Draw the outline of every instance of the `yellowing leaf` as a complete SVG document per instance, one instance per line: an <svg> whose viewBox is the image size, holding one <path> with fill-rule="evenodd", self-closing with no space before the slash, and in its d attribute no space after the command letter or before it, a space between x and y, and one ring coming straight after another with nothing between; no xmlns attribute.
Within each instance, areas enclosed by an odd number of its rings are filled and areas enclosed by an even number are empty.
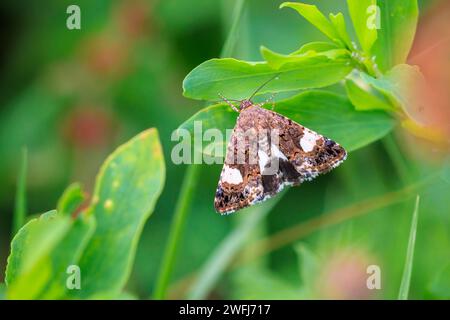
<svg viewBox="0 0 450 320"><path fill-rule="evenodd" d="M98 292L120 293L129 276L134 258L138 241L143 227L152 212L164 185L165 175L165 168L162 150L156 129L150 129L138 135L120 147L110 155L102 166L98 175L91 205L86 212L94 217L96 221L96 228L79 261L79 266L83 274L82 283L82 290L74 290L69 293L74 297L85 298Z"/></svg>
<svg viewBox="0 0 450 320"><path fill-rule="evenodd" d="M450 141L449 137L442 132L434 128L430 127L426 127L419 124L412 119L408 118L408 119L402 121L401 123L402 127L409 131L412 134L417 137L425 139L433 142L439 145L446 146L450 145Z"/></svg>

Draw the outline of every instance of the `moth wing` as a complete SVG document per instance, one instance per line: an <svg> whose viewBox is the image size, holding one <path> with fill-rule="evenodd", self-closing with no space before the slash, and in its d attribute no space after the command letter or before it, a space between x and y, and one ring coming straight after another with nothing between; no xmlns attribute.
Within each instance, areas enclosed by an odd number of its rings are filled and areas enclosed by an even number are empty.
<svg viewBox="0 0 450 320"><path fill-rule="evenodd" d="M254 106L241 111L239 118L231 136L227 149L227 153L217 189L214 203L217 212L227 214L270 198L277 193L283 190L285 186L298 185L304 181L313 179L319 174L327 172L336 167L345 160L347 154L344 148L335 142L275 112ZM257 141L256 147L249 141L248 137L257 137L252 139ZM246 155L243 159L239 159L240 153Z"/></svg>
<svg viewBox="0 0 450 320"><path fill-rule="evenodd" d="M280 151L300 175L297 179L294 173L290 179L287 173L285 181L296 184L295 180L299 180L297 184L305 180L310 180L321 174L328 172L339 165L346 159L347 153L344 148L334 141L312 130L307 128L284 116L273 111L265 110L267 114L267 120L271 128L278 130L279 141L278 143ZM281 170L287 170L286 173L291 172L292 168L289 164L280 163Z"/></svg>
<svg viewBox="0 0 450 320"><path fill-rule="evenodd" d="M219 181L214 202L216 211L223 214L230 213L268 199L280 191L286 185L284 179L295 177L298 183L300 175L287 160L284 156L280 159L280 153L270 150L270 129L265 110L258 107L252 107L241 111L236 125L231 135L224 164ZM272 173L273 163L279 163L282 172L277 169Z"/></svg>
<svg viewBox="0 0 450 320"><path fill-rule="evenodd" d="M238 122L231 135L229 143L227 147L227 152L224 165L222 169L215 197L214 204L216 211L222 214L227 214L251 205L260 201L263 195L263 190L260 171L258 165L250 162L248 157L240 159L241 156L236 149L247 150L250 148L248 142L240 136ZM245 157L245 150L243 154Z"/></svg>

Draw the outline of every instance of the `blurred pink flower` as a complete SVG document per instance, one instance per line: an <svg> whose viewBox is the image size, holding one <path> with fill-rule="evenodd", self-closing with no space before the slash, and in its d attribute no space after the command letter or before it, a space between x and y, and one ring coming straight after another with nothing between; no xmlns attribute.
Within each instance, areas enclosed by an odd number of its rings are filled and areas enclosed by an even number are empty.
<svg viewBox="0 0 450 320"><path fill-rule="evenodd" d="M129 53L129 47L127 43L119 40L115 40L111 37L106 35L99 35L89 40L82 49L82 56L89 69L95 74L102 76L108 77L120 75L126 70L126 64Z"/></svg>
<svg viewBox="0 0 450 320"><path fill-rule="evenodd" d="M62 122L63 124L62 128L64 136L69 143L74 146L81 149L90 148L95 148L108 145L112 138L114 131L114 122L111 114L102 108L91 106L81 106L76 108L66 116L66 119Z"/></svg>
<svg viewBox="0 0 450 320"><path fill-rule="evenodd" d="M151 35L153 27L152 22L151 16L151 12L152 6L148 1L136 0L126 0L128 1L123 1L116 6L115 13L116 19L118 20L119 26L120 31L123 32L126 37L130 37L135 38L141 36L145 34L146 36Z"/></svg>
<svg viewBox="0 0 450 320"><path fill-rule="evenodd" d="M367 267L377 262L366 252L358 248L338 249L327 257L319 274L315 290L319 298L324 299L368 299L373 297L376 290L371 290L367 288L367 280L370 274L367 274Z"/></svg>

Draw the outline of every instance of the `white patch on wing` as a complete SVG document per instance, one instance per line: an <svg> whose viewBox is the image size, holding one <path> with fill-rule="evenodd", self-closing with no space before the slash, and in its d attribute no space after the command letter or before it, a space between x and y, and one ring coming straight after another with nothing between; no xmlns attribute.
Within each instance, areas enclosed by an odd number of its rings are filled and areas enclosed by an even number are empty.
<svg viewBox="0 0 450 320"><path fill-rule="evenodd" d="M300 140L300 144L304 152L311 152L316 144L316 142L320 137L316 134L305 128L302 138Z"/></svg>
<svg viewBox="0 0 450 320"><path fill-rule="evenodd" d="M279 149L276 145L272 144L271 146L272 156L277 156L275 157L279 158L286 160L289 160L286 157Z"/></svg>
<svg viewBox="0 0 450 320"><path fill-rule="evenodd" d="M263 173L266 166L266 165L270 163L270 159L266 152L262 151L264 150L259 149L258 151L259 163L260 173ZM272 144L271 145L271 150L272 160L274 156L275 157L279 159L287 160L287 158L276 145Z"/></svg>
<svg viewBox="0 0 450 320"><path fill-rule="evenodd" d="M222 181L227 183L236 185L242 183L243 181L243 179L239 169L235 168L232 168L225 164L221 179Z"/></svg>
<svg viewBox="0 0 450 320"><path fill-rule="evenodd" d="M269 156L263 150L259 149L258 151L259 163L260 172L261 174L264 170L265 165L269 162Z"/></svg>

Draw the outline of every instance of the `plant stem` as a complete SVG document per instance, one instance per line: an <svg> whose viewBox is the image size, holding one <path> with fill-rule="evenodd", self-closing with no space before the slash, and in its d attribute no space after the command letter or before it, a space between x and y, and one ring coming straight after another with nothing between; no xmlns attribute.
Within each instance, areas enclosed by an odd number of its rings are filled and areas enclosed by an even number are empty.
<svg viewBox="0 0 450 320"><path fill-rule="evenodd" d="M403 274L400 287L398 299L401 300L407 300L408 298L410 283L412 272L414 252L415 243L417 227L420 196L417 194L411 225L409 238Z"/></svg>
<svg viewBox="0 0 450 320"><path fill-rule="evenodd" d="M244 239L246 238L250 231L251 227L255 225L264 218L270 209L258 208L260 212L255 212L242 224L229 235L219 246L203 266L200 272L203 278L194 285L189 294L189 299L199 299L204 297L209 292L225 269L229 262L240 248ZM237 41L237 34L239 23L243 15L245 0L236 0L234 6L231 26L227 37L221 52L222 58L231 56Z"/></svg>
<svg viewBox="0 0 450 320"><path fill-rule="evenodd" d="M206 262L201 268L194 284L188 294L188 299L204 299L211 290L228 267L237 254L245 244L249 236L264 219L275 205L276 205L286 192L286 190L278 195L275 199L258 206L249 208L247 213L241 213L246 215L245 219L223 240Z"/></svg>
<svg viewBox="0 0 450 320"><path fill-rule="evenodd" d="M407 200L422 189L434 183L440 176L440 172L436 172L421 180L404 188L357 202L345 207L335 209L320 216L280 231L248 245L241 251L236 253L235 255L245 251L246 255L240 255L240 259L231 264L231 259L222 259L216 258L222 263L226 263L228 266L220 265L220 273L224 273L231 270L234 270L262 256L288 245L290 245L311 234L328 227L365 215L378 209L386 207L396 203L401 203ZM189 275L179 281L175 287L178 287L178 291L185 292L183 288L194 282L194 287L200 285L195 282L212 282L208 278L212 272L206 266L212 267L214 262L210 261L200 271ZM188 298L200 298L205 296L194 291L206 292L205 290L191 289L188 294ZM227 252L222 252L223 248L227 248L225 251L229 250L227 246L221 244L215 252L213 256L226 255L230 254ZM255 211L251 214L247 213L247 216L254 215ZM224 241L231 241L229 236ZM176 296L182 296L181 292ZM271 201L277 201L276 198Z"/></svg>
<svg viewBox="0 0 450 320"><path fill-rule="evenodd" d="M326 213L317 217L280 231L271 235L265 239L262 239L248 246L247 252L251 252L244 257L235 265L241 265L268 253L299 240L314 232L366 214L393 204L403 202L419 190L432 183L436 179L432 176L424 180L406 187L397 191L390 192L386 194L363 200L346 207L336 209L329 213Z"/></svg>
<svg viewBox="0 0 450 320"><path fill-rule="evenodd" d="M245 0L236 0L233 12L232 23L223 47L221 51L221 56L222 58L226 57L230 57L237 41L237 32L238 28L243 12Z"/></svg>
<svg viewBox="0 0 450 320"><path fill-rule="evenodd" d="M171 228L169 234L169 239L165 251L153 298L156 299L163 299L166 297L167 289L173 269L177 252L179 241L181 237L193 197L200 169L200 165L190 165L188 168L184 178L181 190L181 194L178 199ZM221 57L226 57L231 56L233 50L237 39L237 31L240 19L242 15L245 0L236 0L231 27L221 53Z"/></svg>
<svg viewBox="0 0 450 320"><path fill-rule="evenodd" d="M169 234L169 238L166 247L153 298L156 299L165 299L167 288L169 283L171 274L173 270L178 248L186 220L195 192L201 166L192 164L187 168L181 188L181 193L177 202L174 215Z"/></svg>
<svg viewBox="0 0 450 320"><path fill-rule="evenodd" d="M197 184L197 180L200 167L199 165L191 165L187 170L183 182L181 194L178 200L172 224L170 229L169 238L162 263L153 298L156 299L164 299L166 295L171 275L175 262L178 246L192 199L194 195L194 191ZM237 31L242 14L245 0L236 0L233 12L233 18L230 30L220 55L222 58L231 56L237 39Z"/></svg>
<svg viewBox="0 0 450 320"><path fill-rule="evenodd" d="M26 214L26 187L27 165L27 149L23 147L19 173L17 183L16 195L15 200L15 207L13 219L13 234L16 234L20 228L24 225Z"/></svg>
<svg viewBox="0 0 450 320"><path fill-rule="evenodd" d="M381 140L383 145L399 175L404 185L405 184L412 181L411 167L408 166L404 157L399 149L399 147L392 133L390 133Z"/></svg>

